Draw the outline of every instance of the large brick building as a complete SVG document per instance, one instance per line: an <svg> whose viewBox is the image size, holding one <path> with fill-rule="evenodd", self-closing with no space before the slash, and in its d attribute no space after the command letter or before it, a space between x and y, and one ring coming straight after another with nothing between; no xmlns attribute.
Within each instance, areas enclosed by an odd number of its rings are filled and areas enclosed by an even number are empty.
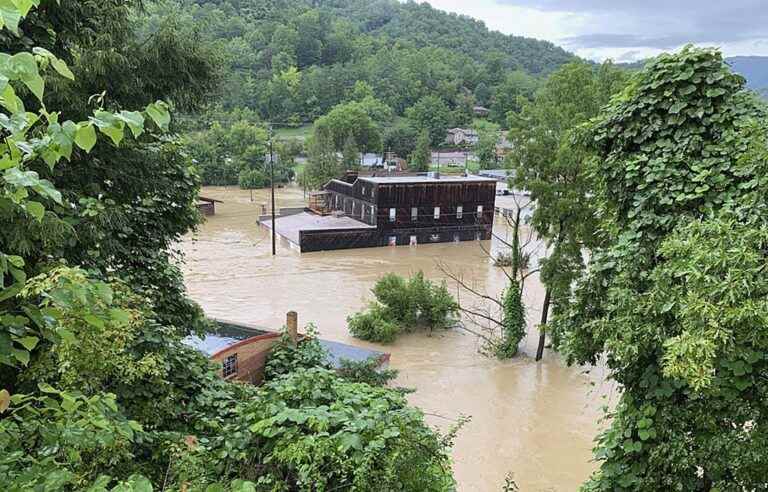
<svg viewBox="0 0 768 492"><path fill-rule="evenodd" d="M496 180L475 176L461 177L400 176L396 177L355 177L348 181L332 180L325 186L322 198L322 209L281 218L277 222L277 232L304 252L356 248L483 240L491 240L496 190Z"/></svg>

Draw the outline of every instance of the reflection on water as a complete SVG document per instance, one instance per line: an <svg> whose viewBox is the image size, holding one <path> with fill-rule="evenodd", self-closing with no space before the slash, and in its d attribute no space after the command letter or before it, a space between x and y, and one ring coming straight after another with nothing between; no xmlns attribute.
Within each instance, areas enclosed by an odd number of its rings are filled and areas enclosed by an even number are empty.
<svg viewBox="0 0 768 492"><path fill-rule="evenodd" d="M599 375L585 375L577 368L566 368L554 353L547 352L541 364L533 361L538 336L531 326L520 355L507 363L480 356L475 336L456 330L432 335L412 334L402 337L393 345L384 347L351 338L346 329L346 316L363 308L371 298L370 289L378 278L387 271L405 275L421 270L432 280L444 279L438 261L492 294L502 291L506 277L492 264L477 243L469 242L300 254L278 238L278 256L272 257L270 235L255 222L263 204L268 203L268 192L256 191L252 203L249 191L212 187L204 189L203 195L223 200L197 233L186 238L182 246L188 257L184 269L188 291L210 316L267 327L281 328L286 311L297 310L302 323L315 322L323 338L391 352L391 367L401 370L398 385L417 388L410 401L425 411L430 422L443 428L460 415L472 415L472 421L459 433L454 452L456 477L461 491L500 491L506 472L512 472L522 491L574 491L594 468L591 458L592 437L597 433L603 397L610 390ZM535 275L526 283L526 300L531 325L538 319L543 292ZM278 191L278 207L300 206L305 202L302 191L294 187Z"/></svg>

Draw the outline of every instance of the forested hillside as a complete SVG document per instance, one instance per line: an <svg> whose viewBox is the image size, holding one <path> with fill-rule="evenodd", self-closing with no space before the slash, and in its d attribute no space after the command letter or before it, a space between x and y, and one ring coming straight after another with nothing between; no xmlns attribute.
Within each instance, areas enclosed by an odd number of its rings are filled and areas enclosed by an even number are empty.
<svg viewBox="0 0 768 492"><path fill-rule="evenodd" d="M180 0L180 6L174 14L191 21L208 36L220 43L230 69L220 96L224 108L252 108L265 120L285 122L313 121L350 96L357 80L368 82L377 97L399 114L427 95L437 95L453 108L472 103L493 106L495 92L503 87L507 73L519 69L534 75L545 75L575 57L550 43L491 32L480 21L436 10L425 4L399 2L395 0ZM167 13L174 3L156 6L156 12ZM502 120L507 110L496 107L497 119Z"/></svg>

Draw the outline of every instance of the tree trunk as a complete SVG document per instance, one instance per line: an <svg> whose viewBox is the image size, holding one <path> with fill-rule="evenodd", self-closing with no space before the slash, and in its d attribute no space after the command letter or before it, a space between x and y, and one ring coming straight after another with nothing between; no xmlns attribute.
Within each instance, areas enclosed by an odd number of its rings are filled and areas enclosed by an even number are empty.
<svg viewBox="0 0 768 492"><path fill-rule="evenodd" d="M540 326L540 334L536 357L536 361L540 361L543 357L543 353L546 341L546 333L541 328L541 326L546 325L548 318L548 314L550 306L551 296L551 289L547 288L545 292L545 296L542 309L541 321Z"/></svg>

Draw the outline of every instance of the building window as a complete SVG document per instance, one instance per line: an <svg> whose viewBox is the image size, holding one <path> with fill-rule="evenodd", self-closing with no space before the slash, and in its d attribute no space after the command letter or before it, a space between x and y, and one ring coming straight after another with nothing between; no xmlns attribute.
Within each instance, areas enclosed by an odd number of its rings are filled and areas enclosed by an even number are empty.
<svg viewBox="0 0 768 492"><path fill-rule="evenodd" d="M412 207L411 210L411 220L413 221L417 221L418 217L418 208L416 207Z"/></svg>
<svg viewBox="0 0 768 492"><path fill-rule="evenodd" d="M236 375L238 371L238 364L237 353L226 357L223 363L223 377L226 378L233 375Z"/></svg>
<svg viewBox="0 0 768 492"><path fill-rule="evenodd" d="M477 208L477 219L482 218L483 214L483 207L482 205L478 205Z"/></svg>
<svg viewBox="0 0 768 492"><path fill-rule="evenodd" d="M463 217L463 206L457 206L457 219L462 219Z"/></svg>
<svg viewBox="0 0 768 492"><path fill-rule="evenodd" d="M440 207L435 207L434 210L434 219L437 220L440 218Z"/></svg>
<svg viewBox="0 0 768 492"><path fill-rule="evenodd" d="M391 222L395 222L396 218L396 208L390 208L389 211L389 221Z"/></svg>

